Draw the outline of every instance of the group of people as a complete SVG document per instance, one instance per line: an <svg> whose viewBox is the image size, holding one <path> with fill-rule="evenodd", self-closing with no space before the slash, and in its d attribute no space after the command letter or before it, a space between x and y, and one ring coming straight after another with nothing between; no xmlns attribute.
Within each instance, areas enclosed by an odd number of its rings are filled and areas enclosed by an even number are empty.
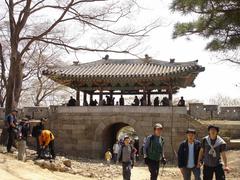
<svg viewBox="0 0 240 180"><path fill-rule="evenodd" d="M96 105L105 106L112 106L117 105L124 106L125 104L125 100L123 96L124 95L121 95L118 102L117 100L116 104L115 102L115 98L110 96L106 96L106 99L104 99L100 102L98 102L95 98L94 101L92 97L91 96L89 104L86 100L83 103L84 106L98 106ZM162 97L164 98L160 101L159 97L155 97L153 103L154 106L170 106L170 102L168 98L169 97ZM130 105L135 106L145 106L147 105L146 100L144 97L141 97L139 100L138 96L135 96L132 104ZM77 101L71 95L69 102L68 100L67 106L75 106L77 105ZM183 97L182 96L177 105L180 106L185 106L185 101ZM148 105L152 105L151 101L150 103L149 101Z"/></svg>
<svg viewBox="0 0 240 180"><path fill-rule="evenodd" d="M18 111L15 109L13 110L12 110L10 114L6 116L6 118L4 122L5 126L3 130L5 130L7 135L2 141L2 145L6 145L8 154L9 153L13 153L12 146L16 147L18 152L18 160L26 161L26 150L28 137L33 136L36 140L37 159L38 158L44 158L47 151L49 149L50 154L49 158L55 159L56 155L55 156L54 145L54 136L52 132L48 130L45 129L45 125L48 119L42 118L38 124L31 129L31 123L34 123L29 119L32 119L28 116L27 116L18 121L17 118Z"/></svg>
<svg viewBox="0 0 240 180"><path fill-rule="evenodd" d="M201 168L203 165L203 180L212 180L215 173L216 180L225 180L225 172L229 172L230 170L228 166L226 154L226 143L219 135L219 127L212 125L208 126L208 127L208 135L203 138L201 142L196 139L196 130L191 128L187 129L186 133L186 137L184 141L180 145L178 151L178 166L181 172L182 176L184 180L191 180L191 175L193 174L195 180L201 180ZM143 146L143 155L145 164L147 165L150 173L150 180L157 180L159 173L160 163L164 166L167 162L164 152L165 142L162 136L163 126L157 122L154 127L153 134L145 138ZM131 180L131 170L134 165L134 158L137 150L131 143L130 137L126 135L123 140L123 144L116 142L113 147L113 157L110 150L110 149L106 152L105 157L109 164L112 157L115 162L122 162L122 174L124 180Z"/></svg>

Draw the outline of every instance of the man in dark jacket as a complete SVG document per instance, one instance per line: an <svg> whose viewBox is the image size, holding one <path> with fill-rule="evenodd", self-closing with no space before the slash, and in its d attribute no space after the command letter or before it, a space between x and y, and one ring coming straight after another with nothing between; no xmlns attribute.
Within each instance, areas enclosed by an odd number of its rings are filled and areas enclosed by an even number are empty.
<svg viewBox="0 0 240 180"><path fill-rule="evenodd" d="M36 126L33 127L32 132L32 136L36 138L37 152L38 156L40 156L41 148L40 150L39 137L40 136L42 131L45 130L45 125L47 121L47 119L45 118L41 118L40 124L39 122Z"/></svg>
<svg viewBox="0 0 240 180"><path fill-rule="evenodd" d="M191 173L193 173L195 178L195 180L201 180L200 175L200 168L197 168L199 151L200 151L201 145L200 141L196 140L195 137L196 132L195 129L191 129L189 128L186 133L187 135L187 139L181 143L178 152L178 166L180 169L183 176L184 180L191 180Z"/></svg>
<svg viewBox="0 0 240 180"><path fill-rule="evenodd" d="M13 152L11 150L12 147L15 143L15 138L16 134L14 130L16 129L17 120L16 116L17 116L18 111L14 109L7 117L8 134L7 152L9 153Z"/></svg>
<svg viewBox="0 0 240 180"><path fill-rule="evenodd" d="M162 126L161 124L157 123L154 127L154 134L147 137L143 148L143 152L144 156L145 164L147 164L151 175L151 180L157 180L157 179L159 172L160 160L164 165L166 164L166 160L164 156L164 149L163 151L164 145L164 141L162 135L161 137L163 127Z"/></svg>

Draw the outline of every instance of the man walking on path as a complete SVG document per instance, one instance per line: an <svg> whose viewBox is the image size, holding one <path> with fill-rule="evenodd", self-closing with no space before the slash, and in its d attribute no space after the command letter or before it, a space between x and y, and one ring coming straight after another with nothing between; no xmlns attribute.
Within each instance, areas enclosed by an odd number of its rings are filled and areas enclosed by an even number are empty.
<svg viewBox="0 0 240 180"><path fill-rule="evenodd" d="M117 158L119 150L119 144L117 140L116 142L113 146L113 160L115 164L117 162Z"/></svg>
<svg viewBox="0 0 240 180"><path fill-rule="evenodd" d="M224 171L229 172L230 170L227 163L226 150L226 142L219 136L218 135L219 131L219 127L212 125L211 124L208 128L209 135L203 138L202 144L201 147L199 154L198 162L198 166L199 168L202 164L203 161L203 180L211 180L213 179L213 175L215 174L216 180L225 180L225 175ZM222 160L221 161L221 156L222 158ZM223 165L222 162L223 159Z"/></svg>
<svg viewBox="0 0 240 180"><path fill-rule="evenodd" d="M118 158L119 162L122 162L123 178L123 180L130 180L131 178L131 170L133 166L134 160L134 154L135 150L134 149L130 144L130 140L129 136L125 136L124 139L124 144L120 147L118 155Z"/></svg>
<svg viewBox="0 0 240 180"><path fill-rule="evenodd" d="M14 109L7 117L8 136L7 151L9 154L11 151L11 149L15 141L15 140L16 132L15 134L14 129L16 129L17 120L16 118L18 111Z"/></svg>
<svg viewBox="0 0 240 180"><path fill-rule="evenodd" d="M201 180L200 175L200 168L197 167L198 161L198 157L201 146L201 145L200 141L196 140L195 137L196 132L195 129L193 129L189 128L186 133L187 135L187 139L182 142L179 147L178 154L178 166L180 169L183 176L184 180L191 180L191 174L192 172L196 180Z"/></svg>
<svg viewBox="0 0 240 180"><path fill-rule="evenodd" d="M160 160L164 165L166 164L166 160L164 156L164 141L162 135L161 137L163 127L162 126L161 124L157 123L154 127L154 134L147 137L146 141L143 148L143 152L144 156L145 164L147 164L151 175L150 174L150 179L153 180L157 180L157 179L159 172Z"/></svg>

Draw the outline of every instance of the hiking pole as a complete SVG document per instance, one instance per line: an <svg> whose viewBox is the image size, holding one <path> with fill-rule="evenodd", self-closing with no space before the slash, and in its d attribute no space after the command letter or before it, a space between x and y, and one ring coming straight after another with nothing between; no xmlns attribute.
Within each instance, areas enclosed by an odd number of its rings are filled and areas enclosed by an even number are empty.
<svg viewBox="0 0 240 180"><path fill-rule="evenodd" d="M165 167L165 163L162 168L161 175L159 176L163 176L164 171Z"/></svg>
<svg viewBox="0 0 240 180"><path fill-rule="evenodd" d="M161 173L161 175L162 177L165 169L165 167L167 162L165 158L164 157L161 161L161 165L162 163L163 165Z"/></svg>

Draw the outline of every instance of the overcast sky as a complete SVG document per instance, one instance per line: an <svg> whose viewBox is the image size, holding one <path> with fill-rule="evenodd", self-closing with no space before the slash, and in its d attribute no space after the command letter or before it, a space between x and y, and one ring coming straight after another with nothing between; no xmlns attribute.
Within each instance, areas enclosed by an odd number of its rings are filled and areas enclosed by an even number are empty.
<svg viewBox="0 0 240 180"><path fill-rule="evenodd" d="M205 45L208 41L207 39L203 39L197 36L191 36L191 40L187 40L186 38L181 38L173 40L171 36L173 30L173 26L177 21L188 20L194 18L194 16L187 17L181 17L178 13L173 14L168 10L171 0L138 0L137 2L145 9L136 17L136 21L140 23L146 23L160 17L162 22L162 27L152 31L147 39L142 45L143 49L147 47L146 51L140 53L143 58L145 53L147 54L155 59L169 61L170 58L175 58L177 62L186 61L192 61L198 59L200 64L206 68L205 72L200 73L195 82L196 87L194 88L181 89L179 93L175 97L183 96L187 99L199 99L207 103L208 99L218 94L229 96L235 98L240 98L240 88L235 85L240 82L240 67L234 66L231 64L223 63L219 63L218 59L211 53L204 50ZM100 53L84 53L78 52L77 56L81 63L91 61L97 60L103 57L106 54ZM134 58L129 55L114 54L110 54L110 58ZM64 58L65 58L69 61L75 60L75 54L65 54Z"/></svg>

